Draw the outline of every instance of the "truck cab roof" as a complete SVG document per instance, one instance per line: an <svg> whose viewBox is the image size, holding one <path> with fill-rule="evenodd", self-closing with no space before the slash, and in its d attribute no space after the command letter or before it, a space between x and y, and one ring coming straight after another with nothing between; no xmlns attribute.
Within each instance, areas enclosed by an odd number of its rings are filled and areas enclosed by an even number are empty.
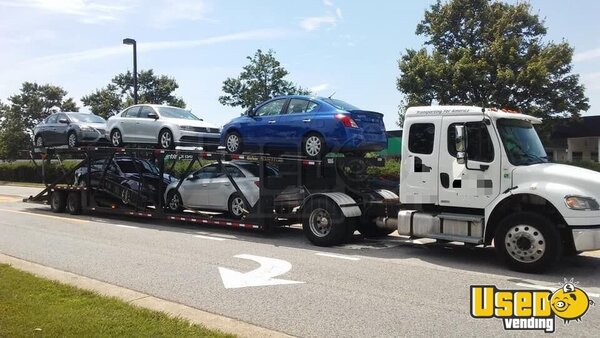
<svg viewBox="0 0 600 338"><path fill-rule="evenodd" d="M469 116L480 115L495 119L502 119L500 118L525 120L535 124L541 124L541 119L531 116L508 110L492 108L485 108L474 106L468 106L450 105L448 106L421 106L411 107L407 109L405 117L408 118L413 117L436 116Z"/></svg>

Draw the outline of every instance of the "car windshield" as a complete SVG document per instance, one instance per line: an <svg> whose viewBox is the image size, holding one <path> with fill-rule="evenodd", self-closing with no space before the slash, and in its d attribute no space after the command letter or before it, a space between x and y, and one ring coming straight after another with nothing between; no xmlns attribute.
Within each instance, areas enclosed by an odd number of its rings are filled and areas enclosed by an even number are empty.
<svg viewBox="0 0 600 338"><path fill-rule="evenodd" d="M202 120L196 116L189 111L184 109L172 107L158 107L157 109L162 117L178 119L195 120Z"/></svg>
<svg viewBox="0 0 600 338"><path fill-rule="evenodd" d="M94 114L74 113L72 114L68 114L68 116L72 122L93 123L104 123L107 121L106 120L99 116Z"/></svg>
<svg viewBox="0 0 600 338"><path fill-rule="evenodd" d="M122 172L125 173L139 173L139 169L132 160L116 160L117 164ZM137 160L138 164L142 164L142 169L144 174L145 173L158 174L158 170L154 166L149 163L145 161L138 161Z"/></svg>
<svg viewBox="0 0 600 338"><path fill-rule="evenodd" d="M522 120L512 119L500 119L498 122L498 130L510 162L514 165L527 165L539 163L547 163L548 159L542 143L533 126L530 122Z"/></svg>
<svg viewBox="0 0 600 338"><path fill-rule="evenodd" d="M333 106L338 109L342 110L351 111L356 110L360 110L359 108L352 105L344 101L330 98L324 98L321 100Z"/></svg>

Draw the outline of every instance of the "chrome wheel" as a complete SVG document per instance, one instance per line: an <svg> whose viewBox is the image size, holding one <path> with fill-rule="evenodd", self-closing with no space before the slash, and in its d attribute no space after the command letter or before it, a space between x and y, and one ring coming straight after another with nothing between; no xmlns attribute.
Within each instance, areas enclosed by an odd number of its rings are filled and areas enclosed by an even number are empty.
<svg viewBox="0 0 600 338"><path fill-rule="evenodd" d="M237 217L241 217L245 211L245 206L244 202L242 198L238 196L236 196L232 198L230 205L230 210L233 215Z"/></svg>
<svg viewBox="0 0 600 338"><path fill-rule="evenodd" d="M325 237L330 233L332 225L332 220L330 215L328 211L321 208L317 208L312 211L309 217L309 226L312 233L318 237Z"/></svg>
<svg viewBox="0 0 600 338"><path fill-rule="evenodd" d="M226 144L228 152L233 153L237 152L239 148L240 142L238 135L234 134L229 134L226 141Z"/></svg>
<svg viewBox="0 0 600 338"><path fill-rule="evenodd" d="M121 134L119 130L115 130L112 132L111 141L112 145L115 147L119 147L122 143L122 138Z"/></svg>
<svg viewBox="0 0 600 338"><path fill-rule="evenodd" d="M69 148L74 148L76 146L77 142L77 138L76 134L72 133L70 133L68 137L68 144Z"/></svg>
<svg viewBox="0 0 600 338"><path fill-rule="evenodd" d="M179 211L179 210L182 206L181 198L177 192L171 194L171 197L169 201L168 208L172 211Z"/></svg>
<svg viewBox="0 0 600 338"><path fill-rule="evenodd" d="M43 147L43 140L42 136L38 136L35 140L35 143L37 147Z"/></svg>
<svg viewBox="0 0 600 338"><path fill-rule="evenodd" d="M322 143L321 139L317 136L315 135L311 135L306 139L305 143L304 148L306 155L311 156L309 157L314 157L320 154L322 147Z"/></svg>
<svg viewBox="0 0 600 338"><path fill-rule="evenodd" d="M170 132L168 131L163 131L160 136L160 144L163 149L168 149L172 146L173 138Z"/></svg>
<svg viewBox="0 0 600 338"><path fill-rule="evenodd" d="M538 261L544 254L546 250L546 241L541 231L530 225L516 225L509 229L504 239L505 249L512 258L519 262L526 263L530 263Z"/></svg>
<svg viewBox="0 0 600 338"><path fill-rule="evenodd" d="M131 193L129 187L123 187L122 191L121 192L121 199L123 204L129 204L130 200Z"/></svg>

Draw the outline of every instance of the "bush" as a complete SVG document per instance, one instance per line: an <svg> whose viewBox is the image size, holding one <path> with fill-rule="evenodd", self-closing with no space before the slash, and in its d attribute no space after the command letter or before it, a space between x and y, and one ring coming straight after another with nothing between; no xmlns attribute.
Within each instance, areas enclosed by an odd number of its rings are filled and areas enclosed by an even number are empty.
<svg viewBox="0 0 600 338"><path fill-rule="evenodd" d="M373 176L382 177L388 179L395 180L399 180L400 170L400 159L392 158L386 158L384 167L371 167L368 169L368 173Z"/></svg>
<svg viewBox="0 0 600 338"><path fill-rule="evenodd" d="M600 171L600 162L588 161L578 161L580 162L563 163L566 164L571 165L588 169L598 171Z"/></svg>
<svg viewBox="0 0 600 338"><path fill-rule="evenodd" d="M41 161L37 161L38 167L34 166L32 162L26 161L28 162L20 162L4 163L0 164L0 181L26 182L41 183L43 182L42 178ZM78 161L63 161L63 167L54 162L48 165L45 165L46 179L46 183L50 183L62 176L63 176L63 170L68 171L77 165ZM73 178L72 176L60 183L73 183Z"/></svg>

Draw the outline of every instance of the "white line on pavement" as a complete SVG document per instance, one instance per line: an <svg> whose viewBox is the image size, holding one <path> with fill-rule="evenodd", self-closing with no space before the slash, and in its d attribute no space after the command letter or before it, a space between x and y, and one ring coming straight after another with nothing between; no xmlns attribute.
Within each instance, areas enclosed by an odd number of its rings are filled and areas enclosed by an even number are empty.
<svg viewBox="0 0 600 338"><path fill-rule="evenodd" d="M211 240L220 241L225 241L229 239L225 238L215 237L199 235L195 235L194 237L199 238Z"/></svg>
<svg viewBox="0 0 600 338"><path fill-rule="evenodd" d="M557 287L542 286L534 284L522 283L516 283L517 286L526 287L534 289L545 290L552 291L552 292L557 290ZM586 294L590 297L600 298L600 294L586 292Z"/></svg>
<svg viewBox="0 0 600 338"><path fill-rule="evenodd" d="M83 223L87 223L90 221L86 220L69 217L63 217L48 215L31 212L22 211L6 209L0 208L0 211L7 212L23 214L36 216L41 217L57 219L64 221L70 222Z"/></svg>
<svg viewBox="0 0 600 338"><path fill-rule="evenodd" d="M343 259L347 260L358 261L360 260L360 258L351 256L340 255L336 254L332 254L328 253L319 252L315 255L321 256L335 258Z"/></svg>
<svg viewBox="0 0 600 338"><path fill-rule="evenodd" d="M138 229L140 228L136 226L134 226L120 224L106 223L108 224L119 227L123 228Z"/></svg>

